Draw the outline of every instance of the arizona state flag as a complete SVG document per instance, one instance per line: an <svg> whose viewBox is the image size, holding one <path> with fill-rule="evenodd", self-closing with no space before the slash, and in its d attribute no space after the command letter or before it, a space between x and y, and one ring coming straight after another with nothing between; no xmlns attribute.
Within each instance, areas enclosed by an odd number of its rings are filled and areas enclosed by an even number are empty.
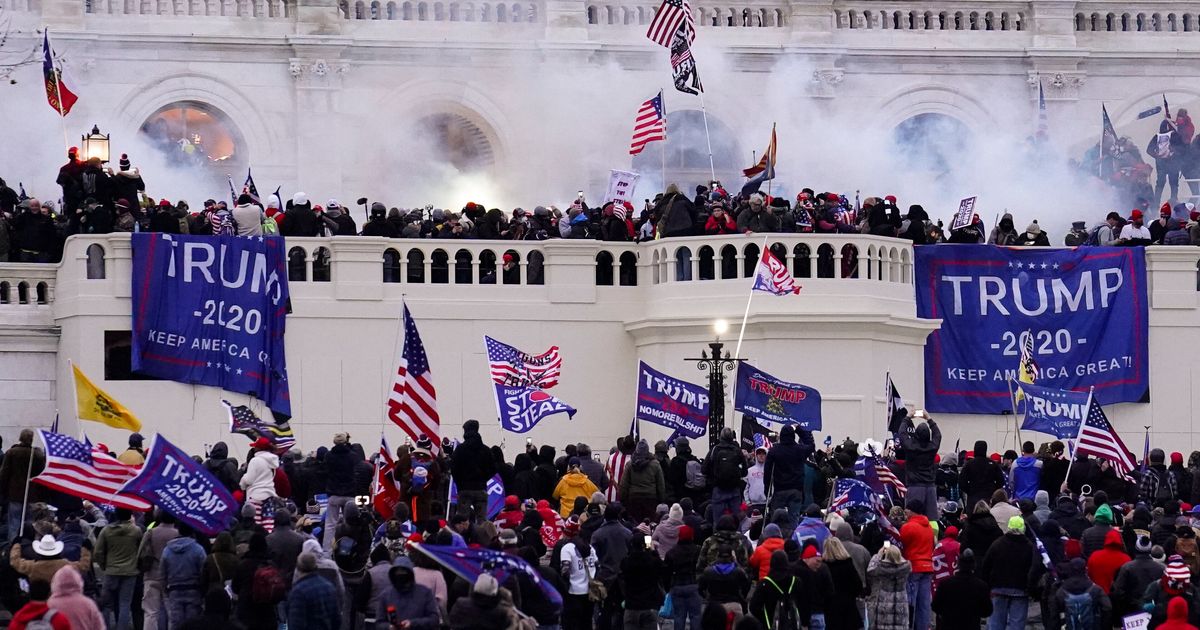
<svg viewBox="0 0 1200 630"><path fill-rule="evenodd" d="M77 414L79 419L101 423L116 428L139 432L142 427L140 420L127 408L91 382L85 374L76 365L72 364L76 394Z"/></svg>
<svg viewBox="0 0 1200 630"><path fill-rule="evenodd" d="M776 163L776 146L777 148L775 126L773 125L771 137L770 141L762 156L757 164L749 168L743 170L744 176L750 178L765 172L766 174L762 181L773 179L775 175L774 171Z"/></svg>
<svg viewBox="0 0 1200 630"><path fill-rule="evenodd" d="M48 29L44 32L43 61L43 70L48 103L56 112L65 117L79 98L62 82L62 70L55 65L53 51L49 42Z"/></svg>

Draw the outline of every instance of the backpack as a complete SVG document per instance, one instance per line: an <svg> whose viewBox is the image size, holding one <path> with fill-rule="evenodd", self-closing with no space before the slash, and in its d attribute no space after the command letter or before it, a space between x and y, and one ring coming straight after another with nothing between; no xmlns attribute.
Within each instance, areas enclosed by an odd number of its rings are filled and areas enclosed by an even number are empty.
<svg viewBox="0 0 1200 630"><path fill-rule="evenodd" d="M723 488L729 488L737 485L741 480L742 476L741 471L742 455L733 448L723 447L714 450L712 455L714 459L712 469L716 485Z"/></svg>
<svg viewBox="0 0 1200 630"><path fill-rule="evenodd" d="M1099 238L1099 232L1101 228L1107 226L1107 223L1103 223L1096 226L1089 230L1087 238L1084 244L1088 246L1101 246L1102 244Z"/></svg>
<svg viewBox="0 0 1200 630"><path fill-rule="evenodd" d="M1099 630L1094 627L1094 603L1091 593L1086 591L1082 593L1076 594L1067 593L1065 605L1065 622L1064 627L1068 630Z"/></svg>
<svg viewBox="0 0 1200 630"><path fill-rule="evenodd" d="M792 596L796 578L793 576L786 592L769 577L765 580L772 585L781 596L772 614L768 617L770 621L770 630L800 630L802 626L799 611Z"/></svg>
<svg viewBox="0 0 1200 630"><path fill-rule="evenodd" d="M277 604L285 599L287 592L287 585L277 569L270 565L265 565L255 570L251 590L251 599L253 603L265 605L270 604Z"/></svg>
<svg viewBox="0 0 1200 630"><path fill-rule="evenodd" d="M277 223L274 218L263 215L261 222L261 230L264 235L278 235L279 232Z"/></svg>
<svg viewBox="0 0 1200 630"><path fill-rule="evenodd" d="M41 618L26 623L24 627L28 630L53 630L52 621L55 615L59 614L56 609L50 608Z"/></svg>
<svg viewBox="0 0 1200 630"><path fill-rule="evenodd" d="M1156 471L1153 471L1149 474L1153 474L1155 478L1155 486L1154 499L1157 501L1169 501L1174 499L1174 489L1170 472L1166 470L1165 474L1160 474Z"/></svg>
<svg viewBox="0 0 1200 630"><path fill-rule="evenodd" d="M686 462L685 471L685 487L691 489L705 489L707 481L702 471L702 464L697 460L690 460Z"/></svg>

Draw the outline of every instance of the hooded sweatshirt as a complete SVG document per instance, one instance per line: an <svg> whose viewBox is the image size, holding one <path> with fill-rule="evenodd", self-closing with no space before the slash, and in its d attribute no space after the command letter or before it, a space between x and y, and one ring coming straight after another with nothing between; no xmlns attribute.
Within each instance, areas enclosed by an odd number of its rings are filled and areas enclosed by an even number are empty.
<svg viewBox="0 0 1200 630"><path fill-rule="evenodd" d="M1131 562L1129 555L1125 552L1123 540L1119 531L1111 528L1105 536L1104 544L1102 549L1093 553L1087 560L1087 574L1106 594L1110 592L1115 577L1119 569L1127 563Z"/></svg>
<svg viewBox="0 0 1200 630"><path fill-rule="evenodd" d="M1034 496L1035 509L1033 513L1038 522L1043 523L1051 517L1051 511L1049 507L1049 493L1044 490L1038 490Z"/></svg>
<svg viewBox="0 0 1200 630"><path fill-rule="evenodd" d="M665 497L665 480L661 468L650 452L648 444L644 440L639 442L633 455L620 481L620 493L622 501L627 504L632 499L654 499L661 502Z"/></svg>
<svg viewBox="0 0 1200 630"><path fill-rule="evenodd" d="M993 228L987 241L987 244L991 244L1005 246L1015 245L1017 240L1017 234L1011 213L1005 213L998 224Z"/></svg>
<svg viewBox="0 0 1200 630"><path fill-rule="evenodd" d="M203 594L200 590L202 572L206 559L206 555L202 547L195 539L188 536L182 536L168 542L163 552L161 563L163 578L168 589L184 587L191 587L195 589L197 594Z"/></svg>
<svg viewBox="0 0 1200 630"><path fill-rule="evenodd" d="M900 533L904 556L912 565L912 573L932 573L934 569L932 559L935 537L928 518L922 514L913 514L901 528Z"/></svg>
<svg viewBox="0 0 1200 630"><path fill-rule="evenodd" d="M1187 601L1182 597L1176 596L1169 601L1167 611L1167 621L1158 626L1158 630L1197 630L1196 626L1189 624L1187 620L1188 614L1188 608Z"/></svg>
<svg viewBox="0 0 1200 630"><path fill-rule="evenodd" d="M247 500L259 503L276 496L274 479L276 470L279 466L279 457L270 451L260 450L254 456L247 465L247 469L240 482L240 486L246 493Z"/></svg>
<svg viewBox="0 0 1200 630"><path fill-rule="evenodd" d="M1042 463L1034 454L1020 456L1014 463L1010 474L1012 479L1013 493L1015 498L1019 500L1033 500L1039 488L1040 482Z"/></svg>
<svg viewBox="0 0 1200 630"><path fill-rule="evenodd" d="M756 571L756 577L760 580L766 577L770 569L770 560L773 553L778 550L782 550L785 543L778 525L771 523L762 528L764 539L755 550L748 562L750 568Z"/></svg>
<svg viewBox="0 0 1200 630"><path fill-rule="evenodd" d="M1082 559L1073 559L1064 570L1064 579L1061 587L1054 597L1053 606L1054 613L1052 622L1047 624L1047 628L1058 628L1063 626L1058 620L1060 614L1065 615L1072 597L1086 594L1091 600L1091 608L1093 615L1092 628L1098 629L1111 627L1110 619L1112 610L1111 601L1105 592L1088 577L1084 570Z"/></svg>
<svg viewBox="0 0 1200 630"><path fill-rule="evenodd" d="M14 614L8 626L9 630L25 630L30 623L43 619L50 609L46 602L30 601ZM73 626L68 616L56 610L55 615L48 620L53 630L72 630Z"/></svg>
<svg viewBox="0 0 1200 630"><path fill-rule="evenodd" d="M243 205L237 205L231 210L231 214L236 224L237 232L237 236L262 236L262 230L261 225L264 214L263 208L251 202Z"/></svg>
<svg viewBox="0 0 1200 630"><path fill-rule="evenodd" d="M663 521L656 527L652 536L652 540L657 546L657 550L661 558L665 559L669 551L677 545L679 528L684 525L683 518L683 511L679 504L672 504L667 519Z"/></svg>
<svg viewBox="0 0 1200 630"><path fill-rule="evenodd" d="M553 498L558 499L560 503L559 511L562 517L567 518L570 514L577 497L591 498L592 493L600 491L585 473L577 471L568 473L562 477L553 492Z"/></svg>
<svg viewBox="0 0 1200 630"><path fill-rule="evenodd" d="M64 614L70 621L71 630L105 630L105 622L95 602L83 594L83 580L79 572L73 567L67 566L59 570L54 576L51 582L51 596L47 602L47 606Z"/></svg>

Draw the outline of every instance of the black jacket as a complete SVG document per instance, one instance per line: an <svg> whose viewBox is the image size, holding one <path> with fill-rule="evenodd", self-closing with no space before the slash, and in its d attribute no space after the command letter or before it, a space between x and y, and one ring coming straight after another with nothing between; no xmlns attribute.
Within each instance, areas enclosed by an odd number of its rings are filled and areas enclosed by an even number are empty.
<svg viewBox="0 0 1200 630"><path fill-rule="evenodd" d="M620 580L622 593L625 597L625 610L658 610L665 598L665 592L662 585L665 573L665 566L656 552L642 549L630 551L621 564Z"/></svg>
<svg viewBox="0 0 1200 630"><path fill-rule="evenodd" d="M490 449L484 444L478 432L470 432L464 434L464 441L453 452L451 462L451 471L458 489L462 491L485 491L489 480L497 473L494 459Z"/></svg>
<svg viewBox="0 0 1200 630"><path fill-rule="evenodd" d="M141 176L133 171L119 171L110 178L111 196L114 203L118 200L124 199L130 203L131 207L136 207L139 202L138 192L145 190L145 185Z"/></svg>
<svg viewBox="0 0 1200 630"><path fill-rule="evenodd" d="M327 489L329 496L355 496L357 488L355 470L358 459L348 444L337 444L331 448L325 458Z"/></svg>
<svg viewBox="0 0 1200 630"><path fill-rule="evenodd" d="M958 539L963 548L969 548L974 552L977 558L983 558L995 541L1004 534L993 516L988 512L981 513L971 513L967 516L966 523Z"/></svg>
<svg viewBox="0 0 1200 630"><path fill-rule="evenodd" d="M908 486L924 485L931 486L935 484L936 476L936 465L934 459L941 444L941 433L937 424L931 420L915 428L911 418L905 420L899 433L900 443L905 452L906 482ZM922 428L927 425L928 429Z"/></svg>
<svg viewBox="0 0 1200 630"><path fill-rule="evenodd" d="M961 571L938 585L932 601L932 610L937 616L937 630L960 630L964 628L979 628L982 619L990 616L992 612L992 604L988 584L972 572Z"/></svg>
<svg viewBox="0 0 1200 630"><path fill-rule="evenodd" d="M980 500L989 501L993 492L1004 486L1004 476L999 466L988 458L986 443L978 440L975 445L973 458L964 465L959 476L959 484L961 492L967 498L963 509L968 513L972 512L976 502Z"/></svg>
<svg viewBox="0 0 1200 630"><path fill-rule="evenodd" d="M751 582L745 571L735 563L723 565L713 565L704 570L698 581L702 597L711 602L723 603L740 603L744 605Z"/></svg>
<svg viewBox="0 0 1200 630"><path fill-rule="evenodd" d="M746 461L738 445L731 441L722 439L710 452L703 464L703 471L709 484L716 488L727 491L740 490L745 486L743 480L747 471ZM718 480L717 461L730 460L737 465L736 479Z"/></svg>
<svg viewBox="0 0 1200 630"><path fill-rule="evenodd" d="M302 206L295 206L285 211L283 223L280 229L281 234L286 237L314 237L320 235L321 223L309 204Z"/></svg>
<svg viewBox="0 0 1200 630"><path fill-rule="evenodd" d="M993 542L982 563L980 575L993 589L1004 588L1028 590L1032 582L1034 562L1036 552L1034 544L1023 534L1009 532Z"/></svg>
<svg viewBox="0 0 1200 630"><path fill-rule="evenodd" d="M816 449L811 431L801 430L795 434L788 430L790 426L781 431L779 442L770 448L764 467L764 482L768 488L773 488L774 492L785 490L794 490L803 491L804 487L806 462Z"/></svg>
<svg viewBox="0 0 1200 630"><path fill-rule="evenodd" d="M1080 512L1078 507L1071 499L1060 497L1049 517L1056 521L1067 533L1068 537L1078 539L1082 537L1083 533L1091 524Z"/></svg>

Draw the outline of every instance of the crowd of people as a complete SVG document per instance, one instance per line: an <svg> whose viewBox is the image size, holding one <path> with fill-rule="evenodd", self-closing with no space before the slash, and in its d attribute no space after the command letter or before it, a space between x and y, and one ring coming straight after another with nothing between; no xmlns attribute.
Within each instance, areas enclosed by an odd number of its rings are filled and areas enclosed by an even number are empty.
<svg viewBox="0 0 1200 630"><path fill-rule="evenodd" d="M458 212L428 206L406 210L379 202L370 203L365 224L358 225L347 206L333 198L321 205L301 191L284 200L273 194L261 198L249 188L230 200L208 199L194 209L187 201L150 198L141 173L123 153L115 171L96 158L81 161L73 147L56 180L61 189L59 213L49 201L24 196L0 180L0 261L47 262L60 260L63 241L68 235L142 231L212 235L344 236L355 235L407 238L516 240L575 239L638 241L682 236L748 233L860 233L905 238L918 245L941 243L987 243L1012 246L1051 246L1051 237L1034 218L1022 228L1008 212L989 230L977 214L968 225L951 229L916 203L902 211L895 195L856 197L805 188L793 199L765 194L754 184L732 194L716 181L697 186L693 197L672 183L637 211L630 202L589 206L582 192L564 211L553 205L507 211L468 201ZM1108 163L1110 184L1126 198L1130 212L1109 212L1104 221L1089 226L1087 220L1075 221L1061 243L1068 246L1101 245L1200 244L1200 214L1191 202L1177 202L1179 175L1200 175L1191 167L1200 162L1200 144L1185 110L1180 110L1178 119L1151 140L1148 150L1155 156L1159 178L1157 190L1147 190L1150 168L1127 138L1103 160L1096 156L1098 169ZM1171 182L1169 201L1161 205L1157 219L1147 216L1159 205L1165 181ZM1134 178L1145 185L1131 189L1121 177Z"/></svg>
<svg viewBox="0 0 1200 630"><path fill-rule="evenodd" d="M945 449L937 422L919 409L899 423L894 445L865 440L817 448L812 433L785 425L768 448L724 428L706 453L685 438L651 444L628 434L601 452L585 444L527 446L512 459L483 441L476 421L465 422L462 438L436 443L424 436L397 449L393 468L382 480L363 447L343 432L315 451L276 453L264 437L251 443L245 463L229 457L229 446L220 442L197 460L244 505L236 522L216 536L204 536L167 512L130 513L26 483L46 462L27 429L0 462L9 547L0 557L0 601L12 616L8 628L142 629L280 628L307 629L657 629L669 623L674 630L831 629L1020 629L1039 624L1051 630L1100 630L1120 626L1127 615L1149 614L1148 628L1177 630L1200 625L1200 550L1200 455L1153 451L1129 478L1118 475L1106 460L1067 458L1061 441L1023 442L1020 451L990 452L985 440L962 452ZM533 569L465 579L426 553L427 546L491 549L521 559ZM867 466L889 479L878 506L840 502L837 480L860 477ZM399 495L386 519L371 498L378 482L392 484ZM117 459L134 467L144 461L142 437L134 433ZM497 474L506 489L502 507L488 518L488 485ZM451 477L458 491L455 504L445 502Z"/></svg>

